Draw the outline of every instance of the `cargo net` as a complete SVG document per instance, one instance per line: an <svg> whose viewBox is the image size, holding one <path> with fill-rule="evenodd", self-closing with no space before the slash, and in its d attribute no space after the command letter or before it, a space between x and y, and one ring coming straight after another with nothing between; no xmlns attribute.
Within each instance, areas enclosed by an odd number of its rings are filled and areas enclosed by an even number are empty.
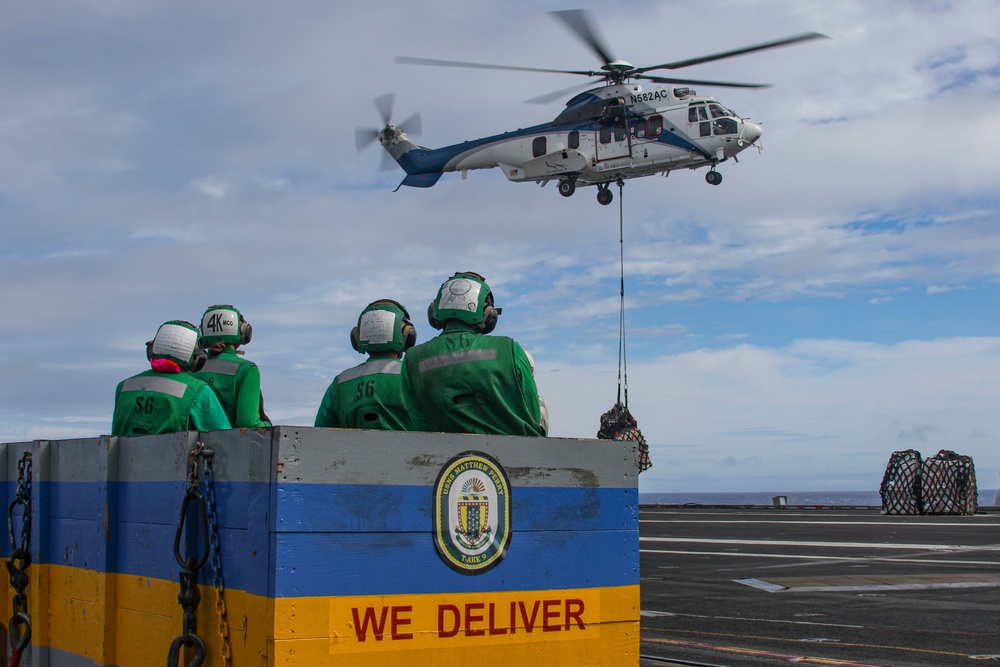
<svg viewBox="0 0 1000 667"><path fill-rule="evenodd" d="M974 515L978 510L978 493L972 457L960 455L948 450L942 450L935 456L922 460L920 453L914 450L893 452L888 465L880 489L883 514L933 514Z"/></svg>
<svg viewBox="0 0 1000 667"><path fill-rule="evenodd" d="M948 450L941 450L934 456L924 460L922 468L922 488L923 512L927 514L973 515L978 511L978 493L972 457L960 455Z"/></svg>
<svg viewBox="0 0 1000 667"><path fill-rule="evenodd" d="M922 513L921 500L921 481L922 463L920 453L913 449L894 452L891 456L880 487L880 494L882 502L882 514L901 515L914 515Z"/></svg>
<svg viewBox="0 0 1000 667"><path fill-rule="evenodd" d="M648 445L638 427L635 419L624 404L618 402L612 409L602 415L600 419L600 428L596 438L603 439L636 442L638 443L638 469L640 473L651 467Z"/></svg>

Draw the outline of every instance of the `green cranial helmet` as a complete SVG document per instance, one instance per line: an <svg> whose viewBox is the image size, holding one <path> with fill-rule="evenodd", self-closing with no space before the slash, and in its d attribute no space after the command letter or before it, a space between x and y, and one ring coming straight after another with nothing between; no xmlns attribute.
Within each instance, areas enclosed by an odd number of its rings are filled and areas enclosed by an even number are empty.
<svg viewBox="0 0 1000 667"><path fill-rule="evenodd" d="M231 305L214 305L207 309L202 318L200 331L203 345L207 347L219 342L234 345L243 345L250 341L252 334L252 327L244 319L239 310Z"/></svg>
<svg viewBox="0 0 1000 667"><path fill-rule="evenodd" d="M355 327L351 330L351 343L353 348L360 353L375 353L393 351L401 353L413 346L416 341L416 331L404 306L391 299L380 299L369 304L362 312Z"/></svg>
<svg viewBox="0 0 1000 667"><path fill-rule="evenodd" d="M433 328L442 329L447 320L454 319L472 325L482 333L491 333L502 310L494 307L492 292L482 276L472 272L459 272L442 284L436 297L428 309L428 318Z"/></svg>
<svg viewBox="0 0 1000 667"><path fill-rule="evenodd" d="M147 343L147 356L150 360L159 359L167 359L174 362L183 368L190 367L195 361L196 352L198 351L199 337L198 329L191 323L180 320L175 320L164 323L160 326L153 340Z"/></svg>

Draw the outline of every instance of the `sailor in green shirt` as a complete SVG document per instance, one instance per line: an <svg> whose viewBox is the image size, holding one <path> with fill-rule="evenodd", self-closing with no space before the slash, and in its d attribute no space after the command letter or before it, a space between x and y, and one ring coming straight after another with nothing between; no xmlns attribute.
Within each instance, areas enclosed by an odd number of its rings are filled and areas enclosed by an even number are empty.
<svg viewBox="0 0 1000 667"><path fill-rule="evenodd" d="M244 354L236 348L250 342L252 335L252 327L235 307L228 305L216 305L206 309L201 322L201 343L206 349L208 358L204 366L195 376L209 384L215 392L233 428L264 428L272 425L264 411L259 368L256 364L238 355Z"/></svg>
<svg viewBox="0 0 1000 667"><path fill-rule="evenodd" d="M412 430L412 422L403 401L401 387L401 356L416 343L416 331L405 308L397 302L389 299L381 299L370 304L364 309L351 333L351 345L357 352L369 354L369 360L338 374L326 391L315 419L315 426L391 430Z"/></svg>
<svg viewBox="0 0 1000 667"><path fill-rule="evenodd" d="M111 435L121 436L155 434L192 430L196 431L225 430L230 428L230 424L216 396L206 383L194 377L190 372L205 361L198 348L199 337L197 328L185 321L175 320L161 325L152 341L147 343L147 355L152 369L120 382L116 389Z"/></svg>
<svg viewBox="0 0 1000 667"><path fill-rule="evenodd" d="M528 355L517 342L508 337L488 335L496 325L501 309L495 307L491 290L479 274L468 272L457 273L444 283L428 309L428 317L432 327L443 330L438 336L409 350L403 361L403 394L417 430L451 432L535 436L546 436L542 420L539 397Z"/></svg>

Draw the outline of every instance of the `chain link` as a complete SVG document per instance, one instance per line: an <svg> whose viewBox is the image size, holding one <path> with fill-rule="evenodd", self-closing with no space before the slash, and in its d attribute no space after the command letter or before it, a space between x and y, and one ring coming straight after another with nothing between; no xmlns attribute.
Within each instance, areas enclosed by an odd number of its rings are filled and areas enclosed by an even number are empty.
<svg viewBox="0 0 1000 667"><path fill-rule="evenodd" d="M218 617L218 629L220 640L220 653L223 663L227 667L231 665L232 654L229 639L230 631L227 618L227 609L224 596L223 572L214 487L214 476L212 466L214 458L214 450L206 449L204 453L205 461L203 475L209 532L210 560L214 574L213 579L213 584L216 594L216 609Z"/></svg>
<svg viewBox="0 0 1000 667"><path fill-rule="evenodd" d="M29 582L27 570L31 562L30 542L31 520L31 510L32 456L31 452L24 452L18 464L18 479L14 499L9 505L7 514L8 526L11 548L11 556L6 563L10 578L10 584L15 593L12 599L12 615L8 624L8 632L12 649L9 663L10 667L17 667L23 652L30 642L32 627L25 590ZM21 540L18 546L13 516L16 505L21 505L23 509L20 536Z"/></svg>
<svg viewBox="0 0 1000 667"><path fill-rule="evenodd" d="M196 448L189 453L185 496L181 505L173 548L175 559L181 569L179 576L180 591L177 598L183 610L182 633L173 640L168 651L167 663L168 667L178 667L184 647L195 648L195 656L187 663L187 667L199 667L204 663L206 652L205 643L197 633L197 608L200 603L200 593L197 582L198 574L208 558L209 552L208 526L205 501L200 492L198 476L199 461L205 447L199 442ZM185 532L184 528L189 512L189 504L193 501L196 505L192 511L193 519L197 519L200 530L200 551L197 545L185 544L187 555L181 553L181 542Z"/></svg>

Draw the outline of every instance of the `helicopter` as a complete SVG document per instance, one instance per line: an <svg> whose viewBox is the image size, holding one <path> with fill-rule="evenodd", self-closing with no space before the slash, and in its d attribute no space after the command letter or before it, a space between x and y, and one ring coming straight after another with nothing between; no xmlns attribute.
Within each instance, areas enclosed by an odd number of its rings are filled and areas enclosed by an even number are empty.
<svg viewBox="0 0 1000 667"><path fill-rule="evenodd" d="M760 148L761 126L736 114L710 96L698 95L691 85L739 88L767 88L769 84L684 79L648 74L655 70L671 70L827 37L821 33L811 32L695 58L640 68L613 57L596 33L588 14L579 9L550 12L595 53L604 64L598 70L562 70L400 56L395 59L398 64L570 74L601 80L600 85L574 95L551 122L434 149L416 145L407 134L420 135L421 123L418 113L397 126L392 123L393 94L383 95L374 101L385 125L380 129L357 128L356 142L359 152L376 141L407 174L398 187L432 188L445 172L460 172L464 180L469 170L500 168L510 182L535 182L543 187L553 179L561 196L571 197L579 186L596 186L598 203L606 206L614 200L610 184L680 169L708 168L705 178L710 185L720 185L723 176L716 167L751 146ZM578 89L579 85L527 101L547 104ZM664 85L645 91L640 80Z"/></svg>

